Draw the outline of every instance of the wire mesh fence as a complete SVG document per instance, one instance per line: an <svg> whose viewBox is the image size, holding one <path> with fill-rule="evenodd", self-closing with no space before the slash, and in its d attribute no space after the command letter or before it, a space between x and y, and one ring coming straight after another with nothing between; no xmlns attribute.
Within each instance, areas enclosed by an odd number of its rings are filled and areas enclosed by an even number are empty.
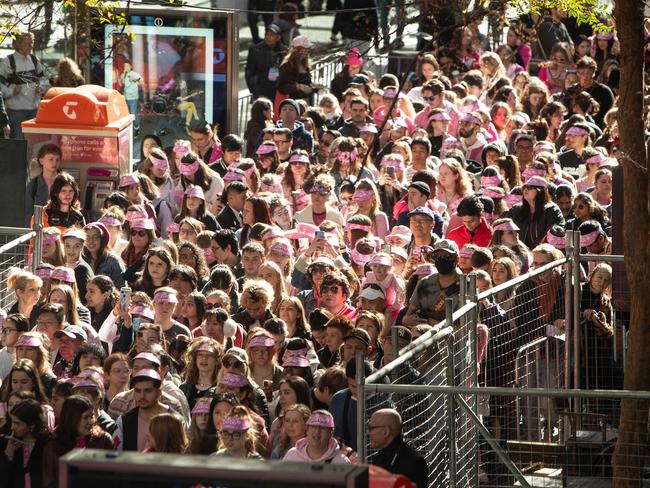
<svg viewBox="0 0 650 488"><path fill-rule="evenodd" d="M24 229L5 227L0 227L0 308L6 310L16 301L15 292L7 286L9 273L12 268L25 268L29 266L28 259L29 251L32 239L36 236L36 232L29 229Z"/></svg>

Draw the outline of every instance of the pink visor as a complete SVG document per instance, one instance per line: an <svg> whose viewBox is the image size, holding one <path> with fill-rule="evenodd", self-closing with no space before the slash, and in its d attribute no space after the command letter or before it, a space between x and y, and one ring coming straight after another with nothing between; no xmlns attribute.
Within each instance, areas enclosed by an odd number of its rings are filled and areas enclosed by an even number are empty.
<svg viewBox="0 0 650 488"><path fill-rule="evenodd" d="M549 185L546 179L540 176L531 176L530 178L526 180L523 186L529 186L541 188L545 188Z"/></svg>
<svg viewBox="0 0 650 488"><path fill-rule="evenodd" d="M370 133L377 134L378 132L378 130L376 126L372 124L368 124L359 129L360 134L361 133Z"/></svg>
<svg viewBox="0 0 650 488"><path fill-rule="evenodd" d="M107 216L103 216L97 221L107 226L120 227L122 226L122 223L117 219L113 217Z"/></svg>
<svg viewBox="0 0 650 488"><path fill-rule="evenodd" d="M283 193L283 189L281 184L279 183L273 185L269 185L265 183L261 183L260 186L260 192L264 192L275 193L280 195Z"/></svg>
<svg viewBox="0 0 650 488"><path fill-rule="evenodd" d="M148 214L143 210L141 211L127 211L126 218L127 222L132 222L136 220L143 219L148 219Z"/></svg>
<svg viewBox="0 0 650 488"><path fill-rule="evenodd" d="M207 342L203 342L194 350L197 352L202 352L215 353L216 351L214 347L208 342L206 341Z"/></svg>
<svg viewBox="0 0 650 488"><path fill-rule="evenodd" d="M433 114L429 117L429 121L451 121L451 118L447 112L441 112Z"/></svg>
<svg viewBox="0 0 650 488"><path fill-rule="evenodd" d="M396 97L397 95L397 90L396 90L393 88L388 88L384 90L383 95L384 98L392 99Z"/></svg>
<svg viewBox="0 0 650 488"><path fill-rule="evenodd" d="M333 429L335 427L334 420L332 416L324 413L318 412L314 412L316 413L312 413L306 423L307 426L313 426Z"/></svg>
<svg viewBox="0 0 650 488"><path fill-rule="evenodd" d="M483 187L498 186L502 183L502 178L500 176L494 175L496 176L481 176L480 181L480 186Z"/></svg>
<svg viewBox="0 0 650 488"><path fill-rule="evenodd" d="M422 276L428 276L436 272L436 268L433 264L425 263L427 264L422 264L417 267L414 273L415 275Z"/></svg>
<svg viewBox="0 0 650 488"><path fill-rule="evenodd" d="M134 307L131 312L132 314L139 315L146 318L150 320L154 320L154 314L153 310L148 307L140 306L140 305Z"/></svg>
<svg viewBox="0 0 650 488"><path fill-rule="evenodd" d="M295 154L290 157L289 162L290 163L295 163L310 164L310 160L308 156L303 154Z"/></svg>
<svg viewBox="0 0 650 488"><path fill-rule="evenodd" d="M70 227L63 233L62 238L63 239L70 237L76 238L80 240L85 242L86 238L86 233L82 230L75 227Z"/></svg>
<svg viewBox="0 0 650 488"><path fill-rule="evenodd" d="M149 159L154 167L160 171L167 171L169 168L169 163L167 159L165 158L158 158L153 155L149 155Z"/></svg>
<svg viewBox="0 0 650 488"><path fill-rule="evenodd" d="M228 372L223 375L220 381L220 385L239 388L246 387L249 383L248 379L244 376L240 374L234 373L230 373Z"/></svg>
<svg viewBox="0 0 650 488"><path fill-rule="evenodd" d="M60 231L56 228L57 232L51 233L43 233L43 243L46 244L52 244L60 240L61 239L61 235Z"/></svg>
<svg viewBox="0 0 650 488"><path fill-rule="evenodd" d="M244 431L249 430L251 426L250 422L246 419L241 417L233 416L229 416L224 419L221 425L221 430Z"/></svg>
<svg viewBox="0 0 650 488"><path fill-rule="evenodd" d="M154 354L150 352L144 352L137 354L134 358L134 360L139 359L143 359L150 362L155 365L160 366L161 364L159 357Z"/></svg>
<svg viewBox="0 0 650 488"><path fill-rule="evenodd" d="M463 246L460 251L459 253L459 257L470 259L472 258L473 252L472 248L471 248L467 246Z"/></svg>
<svg viewBox="0 0 650 488"><path fill-rule="evenodd" d="M241 170L231 170L226 173L223 178L226 181L240 181L244 182L246 178L245 177L245 176Z"/></svg>
<svg viewBox="0 0 650 488"><path fill-rule="evenodd" d="M202 188L198 186L190 186L185 190L184 195L201 199L201 200L205 201L205 195Z"/></svg>
<svg viewBox="0 0 650 488"><path fill-rule="evenodd" d="M155 293L153 303L171 303L175 304L179 303L178 299L176 294L164 291L159 292Z"/></svg>
<svg viewBox="0 0 650 488"><path fill-rule="evenodd" d="M492 229L495 231L519 231L520 229L513 221L509 220L507 221L499 224Z"/></svg>
<svg viewBox="0 0 650 488"><path fill-rule="evenodd" d="M474 115L471 113L467 113L462 117L461 122L467 122L472 123L479 126L482 124L482 120L478 117Z"/></svg>
<svg viewBox="0 0 650 488"><path fill-rule="evenodd" d="M392 247L391 248L391 254L394 255L398 256L403 259L406 260L408 259L408 255L405 249L401 247L394 246Z"/></svg>
<svg viewBox="0 0 650 488"><path fill-rule="evenodd" d="M505 196L505 200L508 206L511 208L515 205L522 202L523 198L523 196L521 195L513 194L509 194Z"/></svg>
<svg viewBox="0 0 650 488"><path fill-rule="evenodd" d="M278 228L274 226L267 231L262 235L262 241L274 238L280 237L284 237L284 234L281 229Z"/></svg>
<svg viewBox="0 0 650 488"><path fill-rule="evenodd" d="M553 235L550 231L546 234L546 239L547 243L553 246L558 249L565 249L566 247L566 236L561 236L563 237Z"/></svg>
<svg viewBox="0 0 650 488"><path fill-rule="evenodd" d="M597 229L587 234L585 234L580 236L580 243L581 247L587 247L593 244L598 238L601 234L601 229Z"/></svg>
<svg viewBox="0 0 650 488"><path fill-rule="evenodd" d="M99 389L100 387L97 381L94 380L89 378L82 378L73 385L73 389L78 388L88 387L89 388L95 388Z"/></svg>
<svg viewBox="0 0 650 488"><path fill-rule="evenodd" d="M175 144L173 147L173 151L174 153L182 156L190 152L190 148L186 145L182 144Z"/></svg>
<svg viewBox="0 0 650 488"><path fill-rule="evenodd" d="M137 176L133 173L129 174L128 174L121 177L119 183L119 187L122 188L137 184L139 185L139 180Z"/></svg>
<svg viewBox="0 0 650 488"><path fill-rule="evenodd" d="M585 164L588 165L594 164L595 165L600 165L606 159L604 155L600 153L597 154L589 158L585 161Z"/></svg>
<svg viewBox="0 0 650 488"><path fill-rule="evenodd" d="M270 251L281 255L287 257L293 256L293 248L288 243L284 242L275 242L271 247Z"/></svg>
<svg viewBox="0 0 650 488"><path fill-rule="evenodd" d="M344 227L344 231L359 230L369 233L372 231L371 226L367 225L352 223L346 223Z"/></svg>
<svg viewBox="0 0 650 488"><path fill-rule="evenodd" d="M352 197L354 201L367 201L371 199L375 196L375 194L373 190L356 190Z"/></svg>
<svg viewBox="0 0 650 488"><path fill-rule="evenodd" d="M162 382L160 375L158 372L152 369L142 369L133 375L132 380L132 384L135 380L142 379L144 380L148 379L159 382Z"/></svg>
<svg viewBox="0 0 650 488"><path fill-rule="evenodd" d="M20 335L13 347L42 347L42 341L38 336L33 336Z"/></svg>
<svg viewBox="0 0 650 488"><path fill-rule="evenodd" d="M145 219L138 219L131 222L130 221L130 225L132 229L155 230L155 225L152 219L147 218Z"/></svg>
<svg viewBox="0 0 650 488"><path fill-rule="evenodd" d="M58 280L67 283L76 283L75 273L73 269L68 267L58 267L53 270L51 278L53 280Z"/></svg>
<svg viewBox="0 0 650 488"><path fill-rule="evenodd" d="M47 268L43 267L45 268L37 268L34 274L43 280L50 280L53 272L53 268Z"/></svg>
<svg viewBox="0 0 650 488"><path fill-rule="evenodd" d="M253 337L249 342L247 348L257 347L274 347L275 343L274 339L264 334L258 334Z"/></svg>
<svg viewBox="0 0 650 488"><path fill-rule="evenodd" d="M180 224L173 222L167 226L167 232L170 233L178 233L180 230Z"/></svg>
<svg viewBox="0 0 650 488"><path fill-rule="evenodd" d="M354 263L358 265L362 266L366 264L372 259L373 255L371 254L364 254L360 253L356 248L352 250L351 254L351 258Z"/></svg>
<svg viewBox="0 0 650 488"><path fill-rule="evenodd" d="M290 367L294 367L305 368L310 366L310 362L305 356L299 355L288 355L285 353L282 364L283 368Z"/></svg>
<svg viewBox="0 0 650 488"><path fill-rule="evenodd" d="M577 136L588 136L589 132L585 129L580 127L573 126L567 130L566 135Z"/></svg>
<svg viewBox="0 0 650 488"><path fill-rule="evenodd" d="M197 400L197 401L195 405L191 411L191 414L205 414L209 413L211 400L209 399L203 399L204 398Z"/></svg>
<svg viewBox="0 0 650 488"><path fill-rule="evenodd" d="M500 199L504 198L505 194L495 190L500 187L493 187L494 189L488 187L483 190L482 193L483 196L488 197L492 199Z"/></svg>
<svg viewBox="0 0 650 488"><path fill-rule="evenodd" d="M392 266L393 262L392 258L388 255L384 253L379 253L377 254L376 254L370 259L369 264L372 265L377 265Z"/></svg>
<svg viewBox="0 0 650 488"><path fill-rule="evenodd" d="M275 152L277 152L277 146L273 143L268 142L268 143L261 144L257 149L256 152L257 155L264 155L271 154Z"/></svg>

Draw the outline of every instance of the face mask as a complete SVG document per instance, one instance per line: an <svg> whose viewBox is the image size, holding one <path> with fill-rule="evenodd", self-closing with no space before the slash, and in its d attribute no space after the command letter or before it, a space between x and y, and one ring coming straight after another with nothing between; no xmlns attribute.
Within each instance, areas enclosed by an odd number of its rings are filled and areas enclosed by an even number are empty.
<svg viewBox="0 0 650 488"><path fill-rule="evenodd" d="M444 275L449 274L455 269L456 265L456 261L454 257L449 258L445 257L435 257L434 264L439 273Z"/></svg>

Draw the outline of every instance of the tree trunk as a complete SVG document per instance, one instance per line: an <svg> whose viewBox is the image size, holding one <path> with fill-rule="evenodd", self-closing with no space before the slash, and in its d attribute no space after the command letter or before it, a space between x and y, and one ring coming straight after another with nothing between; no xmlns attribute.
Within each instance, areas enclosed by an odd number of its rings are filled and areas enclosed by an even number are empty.
<svg viewBox="0 0 650 488"><path fill-rule="evenodd" d="M650 345L650 328L647 323L650 312L650 281L646 273L650 267L650 211L647 149L645 145L645 127L643 115L644 61L643 3L636 0L615 0L615 11L617 31L621 46L621 72L618 119L623 155L622 161L624 174L624 243L625 265L630 288L631 312L625 380L625 388L629 390L650 390L650 369L647 362ZM644 463L648 455L648 419L650 400L624 400L622 406L617 444L612 462L615 488L641 487Z"/></svg>

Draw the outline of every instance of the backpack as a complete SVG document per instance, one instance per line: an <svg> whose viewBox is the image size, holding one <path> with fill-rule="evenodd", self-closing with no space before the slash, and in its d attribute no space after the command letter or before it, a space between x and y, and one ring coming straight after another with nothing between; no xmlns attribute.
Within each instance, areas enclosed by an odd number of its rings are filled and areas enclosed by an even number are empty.
<svg viewBox="0 0 650 488"><path fill-rule="evenodd" d="M37 83L40 78L44 76L43 70L38 71L39 62L34 54L29 54L31 60L35 69L21 72L20 77L17 71L14 53L8 56L8 57L12 73L7 79L7 83L21 85L30 82Z"/></svg>

